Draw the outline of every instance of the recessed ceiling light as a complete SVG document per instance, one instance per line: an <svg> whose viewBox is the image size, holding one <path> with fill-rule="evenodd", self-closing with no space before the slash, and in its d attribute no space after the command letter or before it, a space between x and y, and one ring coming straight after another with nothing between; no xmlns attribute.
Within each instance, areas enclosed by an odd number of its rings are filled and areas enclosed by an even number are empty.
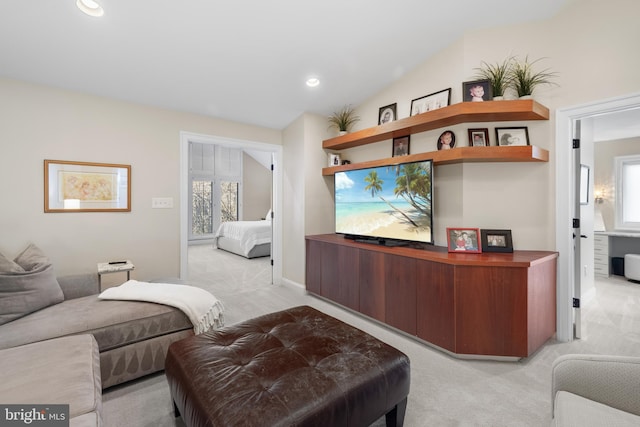
<svg viewBox="0 0 640 427"><path fill-rule="evenodd" d="M76 4L79 9L87 15L95 17L99 17L103 15L104 11L102 7L96 1L92 0L77 0Z"/></svg>
<svg viewBox="0 0 640 427"><path fill-rule="evenodd" d="M306 85L310 87L315 87L319 85L320 84L320 80L318 78L312 77L314 78L310 78L306 81Z"/></svg>

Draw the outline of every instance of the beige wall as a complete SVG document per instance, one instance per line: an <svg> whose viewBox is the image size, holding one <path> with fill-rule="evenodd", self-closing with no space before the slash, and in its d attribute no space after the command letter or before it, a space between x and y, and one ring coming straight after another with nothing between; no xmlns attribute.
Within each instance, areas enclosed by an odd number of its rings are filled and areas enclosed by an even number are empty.
<svg viewBox="0 0 640 427"><path fill-rule="evenodd" d="M283 278L296 283L304 283L304 261L305 246L304 237L305 233L304 208L305 201L304 186L305 167L304 160L304 123L305 119L302 115L283 131L283 161L284 165L283 182L283 210L282 214L283 224Z"/></svg>
<svg viewBox="0 0 640 427"><path fill-rule="evenodd" d="M51 257L58 274L94 272L98 262L129 258L136 264L134 279L145 280L160 277L176 277L179 272L179 132L184 131L275 144L281 144L281 132L190 114L147 107L0 78L0 178L4 184L0 188L0 230L1 234L0 251L12 258L30 242L37 244ZM132 212L126 213L43 213L43 159L129 164L132 168ZM174 209L151 209L151 197L173 197Z"/></svg>
<svg viewBox="0 0 640 427"><path fill-rule="evenodd" d="M640 30L635 21L640 12L640 3L632 0L583 0L572 3L558 15L548 20L517 26L505 26L471 32L359 106L356 111L363 119L353 130L376 126L379 107L396 102L399 119L408 116L411 99L452 87L452 103L462 102L461 83L474 79L474 68L480 66L482 61L493 63L512 55L527 56L531 59L544 58L539 65L559 72L558 87L543 87L535 93L535 98L551 109L551 120L542 122L514 122L463 124L452 127L457 137L458 144L467 145L467 127L489 127L491 144L495 145L495 126L528 126L531 143L550 151L550 163L485 163L439 166L435 168L434 232L436 245L446 245L445 228L451 226L512 229L515 249L555 249L555 109L614 97L639 91L636 69L640 68L640 56L635 54L635 42L640 39ZM342 156L355 162L391 157L391 140L342 151ZM442 129L411 136L411 153L435 150L437 138Z"/></svg>
<svg viewBox="0 0 640 427"><path fill-rule="evenodd" d="M271 171L265 167L248 154L243 153L243 219L248 221L264 219L271 205L272 180Z"/></svg>
<svg viewBox="0 0 640 427"><path fill-rule="evenodd" d="M0 187L0 228L2 235L0 251L11 256L30 242L38 243L51 257L61 273L94 271L96 262L130 257L136 264L135 278L143 279L177 275L179 262L179 131L283 145L283 277L304 284L304 234L333 231L332 182L319 174L326 158L320 142L327 137L324 119L305 113L282 132L189 114L157 109L8 80L0 78L0 176L7 185ZM451 86L453 103L461 102L461 82L471 79L480 61L495 62L511 54L528 55L533 58L546 57L542 64L560 72L559 87L543 88L535 96L552 110L549 122L527 122L532 143L550 150L551 162L543 164L472 164L441 166L436 169L435 243L444 246L446 226L464 226L512 228L516 248L555 249L555 192L555 109L609 98L639 91L637 72L640 67L640 55L636 55L636 43L640 38L640 27L635 22L640 13L640 3L635 0L579 0L552 19L515 27L507 26L471 32L365 102L356 109L363 119L355 130L377 125L378 108L397 101L399 118L408 116L410 100ZM43 159L56 159L132 164L133 212L126 214L43 214ZM343 157L354 162L391 156L391 140L343 152ZM434 150L439 130L412 136L411 153ZM151 197L174 197L175 209L151 210ZM467 124L454 127L459 143L465 141ZM494 127L517 123L487 123L493 144Z"/></svg>
<svg viewBox="0 0 640 427"><path fill-rule="evenodd" d="M615 229L615 200L616 184L614 164L614 158L618 156L636 155L640 153L640 137L611 141L604 141L595 143L595 156L594 189L597 190L600 188L604 189L604 201L600 204L596 204L595 208L600 210L605 224L606 230L610 231Z"/></svg>
<svg viewBox="0 0 640 427"><path fill-rule="evenodd" d="M283 265L283 277L288 281L299 284L305 284L305 242L304 237L308 235L334 232L333 201L333 181L323 177L320 170L326 165L326 155L322 149L322 140L328 138L326 117L310 114L304 114L283 131L283 137L285 172L283 185L284 189L283 246L284 250Z"/></svg>

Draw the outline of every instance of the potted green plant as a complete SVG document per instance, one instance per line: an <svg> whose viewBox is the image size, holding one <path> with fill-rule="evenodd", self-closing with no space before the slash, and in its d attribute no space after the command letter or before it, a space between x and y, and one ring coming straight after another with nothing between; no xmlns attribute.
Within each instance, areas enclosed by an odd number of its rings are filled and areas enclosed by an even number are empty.
<svg viewBox="0 0 640 427"><path fill-rule="evenodd" d="M351 105L346 105L339 110L333 113L329 116L328 120L330 124L330 128L334 127L341 133L339 134L344 134L348 132L353 124L360 120L360 117L356 115L354 110Z"/></svg>
<svg viewBox="0 0 640 427"><path fill-rule="evenodd" d="M504 61L492 64L482 61L482 66L474 69L477 71L476 78L489 80L491 87L493 96L493 100L500 100L504 99L505 90L511 85L513 74L512 70L514 59L513 57L508 57Z"/></svg>
<svg viewBox="0 0 640 427"><path fill-rule="evenodd" d="M515 60L513 64L512 73L512 85L520 98L530 98L532 95L535 88L540 85L545 84L557 84L552 80L557 76L557 72L551 72L548 68L541 71L535 72L533 66L542 59L542 58L529 62L528 56L523 60Z"/></svg>

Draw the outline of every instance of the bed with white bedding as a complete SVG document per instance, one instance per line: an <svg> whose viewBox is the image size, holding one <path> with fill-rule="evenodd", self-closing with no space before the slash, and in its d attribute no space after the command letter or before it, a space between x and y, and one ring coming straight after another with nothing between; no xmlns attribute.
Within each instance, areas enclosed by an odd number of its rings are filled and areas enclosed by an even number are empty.
<svg viewBox="0 0 640 427"><path fill-rule="evenodd" d="M222 223L218 229L215 236L215 246L220 249L248 258L264 257L270 255L272 230L271 229L271 220L263 220L259 221L235 221Z"/></svg>

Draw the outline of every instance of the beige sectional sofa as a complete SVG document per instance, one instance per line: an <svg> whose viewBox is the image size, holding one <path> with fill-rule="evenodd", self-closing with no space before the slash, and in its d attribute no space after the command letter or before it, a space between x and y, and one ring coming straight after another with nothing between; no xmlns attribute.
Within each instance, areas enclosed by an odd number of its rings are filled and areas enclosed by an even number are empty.
<svg viewBox="0 0 640 427"><path fill-rule="evenodd" d="M63 293L64 298L62 302L51 305L4 324L0 325L0 350L38 342L55 338L88 333L95 337L99 350L102 385L103 389L153 373L164 370L164 361L168 347L172 342L193 335L193 326L186 315L178 309L165 305L133 301L107 301L98 299L99 290L97 273L62 277L57 280Z"/></svg>
<svg viewBox="0 0 640 427"><path fill-rule="evenodd" d="M2 380L0 384L0 402L4 405L19 405L28 413L36 404L57 405L69 405L68 411L69 423L72 427L102 426L102 398L98 346L92 335L82 334L49 340L12 348L0 350L0 367ZM5 414L0 414L1 425Z"/></svg>
<svg viewBox="0 0 640 427"><path fill-rule="evenodd" d="M602 355L570 354L559 357L554 363L552 370L552 388L553 414L552 426L557 427L571 426L590 427L613 426L617 427L640 426L640 357Z"/></svg>
<svg viewBox="0 0 640 427"><path fill-rule="evenodd" d="M193 335L193 324L181 310L167 305L136 301L104 300L97 298L100 290L97 273L56 278L50 260L34 245L30 245L12 261L0 253L0 379L0 405L31 405L34 414L38 413L33 405L69 405L70 426L101 426L102 389L163 370L168 347L173 342ZM0 413L0 425L4 421Z"/></svg>

